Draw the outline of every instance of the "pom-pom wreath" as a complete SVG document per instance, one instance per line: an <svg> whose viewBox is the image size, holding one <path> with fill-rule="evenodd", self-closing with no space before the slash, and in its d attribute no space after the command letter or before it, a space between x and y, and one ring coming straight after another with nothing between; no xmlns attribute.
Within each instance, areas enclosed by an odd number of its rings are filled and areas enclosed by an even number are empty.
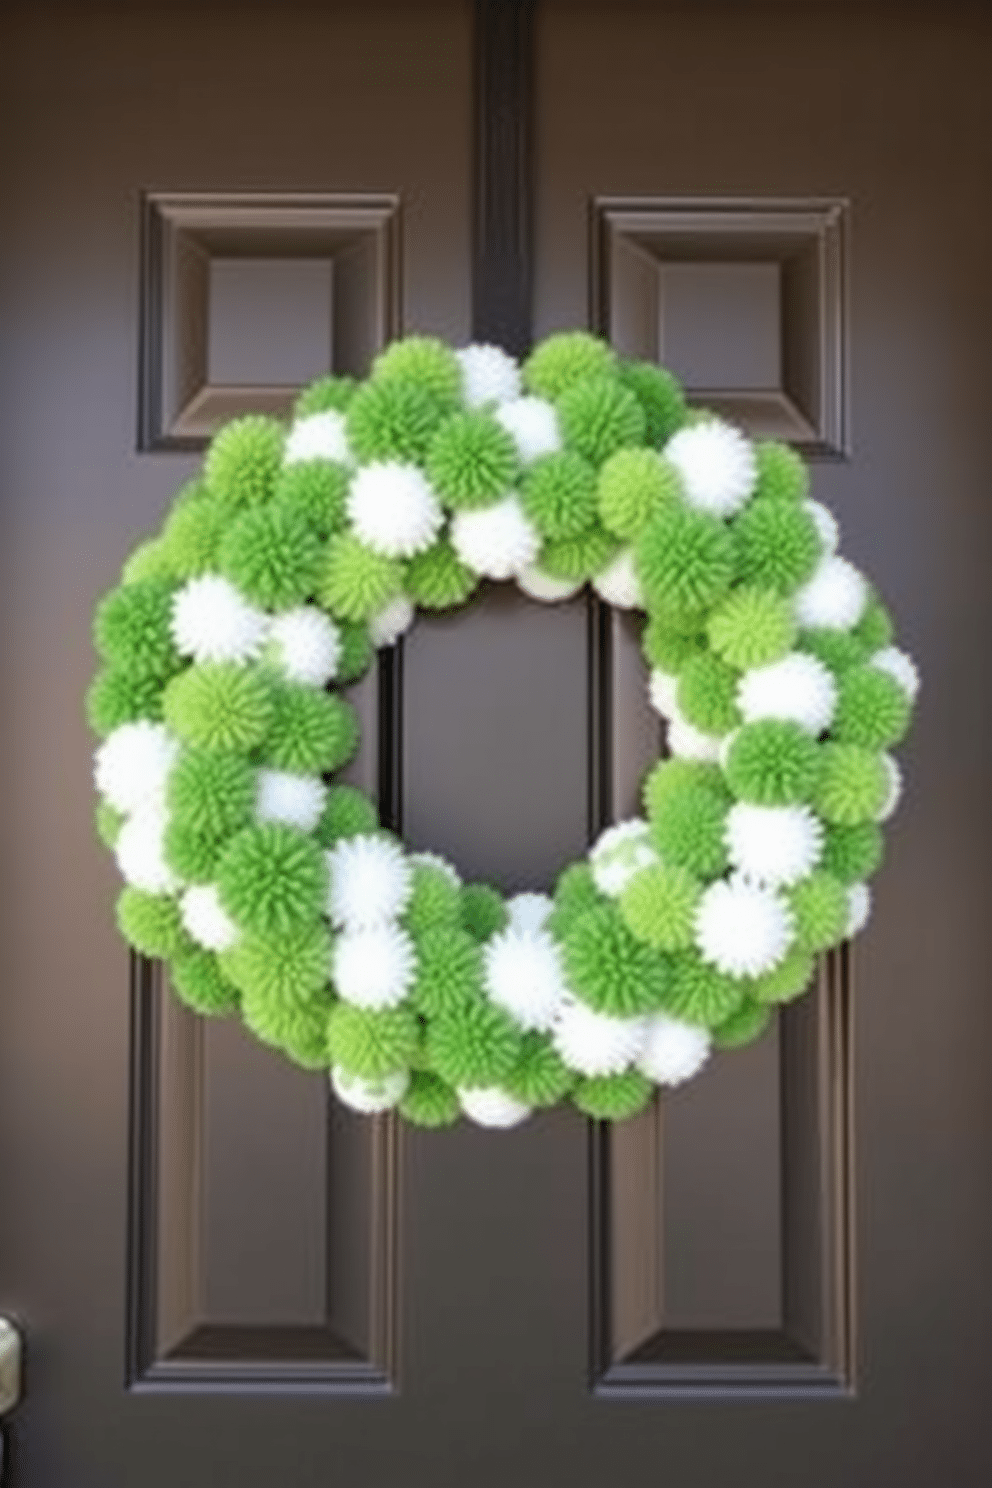
<svg viewBox="0 0 992 1488"><path fill-rule="evenodd" d="M175 995L202 1014L239 1013L247 1031L303 1068L325 1071L340 1101L363 1114L392 1110L427 1128L469 1119L498 1129L563 1100L598 1120L620 1120L702 1068L709 1053L758 1038L775 1008L808 987L817 956L864 926L882 850L881 826L901 798L902 772L891 752L907 729L920 680L873 585L839 555L836 518L810 496L805 463L783 443L751 440L705 410L690 410L672 374L648 362L622 362L607 343L584 331L557 333L536 346L523 367L497 346L450 347L423 334L384 347L364 382L324 375L298 396L287 425L255 413L228 423L211 441L202 470L173 498L160 529L139 543L93 619L99 666L84 700L96 747L97 829L125 880L115 911L122 936L140 954L164 958ZM486 580L507 580L541 603L563 602L589 584L601 602L641 617L647 701L664 722L668 757L653 764L642 783L643 816L606 827L576 861L558 864L553 896L536 884L507 898L430 851L413 852L381 825L373 798L337 777L359 746L358 715L342 693L426 611L453 611Z"/></svg>

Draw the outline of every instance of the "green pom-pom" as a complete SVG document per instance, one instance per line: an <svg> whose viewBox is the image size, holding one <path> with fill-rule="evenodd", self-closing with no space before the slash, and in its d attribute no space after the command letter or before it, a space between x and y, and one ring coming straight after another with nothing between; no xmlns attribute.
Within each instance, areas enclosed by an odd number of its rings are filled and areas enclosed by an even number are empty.
<svg viewBox="0 0 992 1488"><path fill-rule="evenodd" d="M740 1008L712 1031L713 1046L718 1049L731 1049L743 1046L757 1040L766 1030L771 1020L771 1010L768 1006L746 998Z"/></svg>
<svg viewBox="0 0 992 1488"><path fill-rule="evenodd" d="M449 540L442 537L430 547L409 560L405 568L404 587L416 605L427 608L444 609L462 604L479 584L479 576L462 563Z"/></svg>
<svg viewBox="0 0 992 1488"><path fill-rule="evenodd" d="M183 928L178 903L169 896L149 893L128 884L119 895L116 906L116 918L118 929L125 940L143 955L150 957L173 957L185 949L192 949L192 943Z"/></svg>
<svg viewBox="0 0 992 1488"><path fill-rule="evenodd" d="M168 726L185 743L215 749L248 751L261 742L272 718L273 700L270 685L257 669L226 662L206 662L191 667L170 682L163 696L163 715Z"/></svg>
<svg viewBox="0 0 992 1488"><path fill-rule="evenodd" d="M654 1091L651 1081L638 1071L632 1069L619 1074L579 1079L572 1093L572 1101L580 1111L593 1119L614 1121L630 1118L645 1108L652 1098Z"/></svg>
<svg viewBox="0 0 992 1488"><path fill-rule="evenodd" d="M200 498L175 505L164 527L161 541L170 564L177 577L186 580L215 570L221 541L229 519L224 509L215 502Z"/></svg>
<svg viewBox="0 0 992 1488"><path fill-rule="evenodd" d="M179 956L171 963L169 977L172 988L181 1001L198 1013L205 1015L225 1015L237 1008L239 1000L237 990L224 975L215 954L202 950L194 950Z"/></svg>
<svg viewBox="0 0 992 1488"><path fill-rule="evenodd" d="M411 335L394 342L377 355L373 363L372 376L376 383L394 382L412 383L429 394L443 407L452 407L460 401L461 387L461 370L454 352L439 339L422 335Z"/></svg>
<svg viewBox="0 0 992 1488"><path fill-rule="evenodd" d="M617 358L611 347L599 338L583 331L557 333L548 337L533 350L523 366L523 381L528 391L546 399L555 400L569 387L588 378L609 376L617 370Z"/></svg>
<svg viewBox="0 0 992 1488"><path fill-rule="evenodd" d="M342 1001L331 1012L327 1027L327 1042L331 1060L350 1074L366 1079L375 1080L408 1068L415 1059L420 1039L420 1025L414 1012L404 1005L377 1011L367 1010Z"/></svg>
<svg viewBox="0 0 992 1488"><path fill-rule="evenodd" d="M270 822L245 828L229 841L217 866L217 883L220 903L240 928L265 935L292 930L315 922L324 906L328 887L328 872L321 848L302 832L286 824Z"/></svg>
<svg viewBox="0 0 992 1488"><path fill-rule="evenodd" d="M798 649L814 656L832 671L839 680L847 670L862 663L866 658L864 648L852 633L826 628L817 628L800 632L797 644Z"/></svg>
<svg viewBox="0 0 992 1488"><path fill-rule="evenodd" d="M732 525L737 545L740 577L747 583L785 595L791 594L811 576L821 556L821 541L814 521L802 504L763 498L752 500Z"/></svg>
<svg viewBox="0 0 992 1488"><path fill-rule="evenodd" d="M351 758L358 746L359 724L354 708L335 693L329 693L305 685L288 682L274 687L272 715L263 750L265 763L273 768L299 774L321 774L335 770Z"/></svg>
<svg viewBox="0 0 992 1488"><path fill-rule="evenodd" d="M749 996L762 1004L787 1002L792 1000L804 992L813 976L815 969L814 956L803 946L797 944L773 970L748 982Z"/></svg>
<svg viewBox="0 0 992 1488"><path fill-rule="evenodd" d="M651 770L645 778L642 791L645 813L653 822L664 802L687 787L698 788L709 792L721 805L729 805L729 795L719 767L713 763L676 757L661 760Z"/></svg>
<svg viewBox="0 0 992 1488"><path fill-rule="evenodd" d="M503 898L496 889L485 883L463 885L461 892L461 917L464 928L478 941L483 941L504 928L509 920Z"/></svg>
<svg viewBox="0 0 992 1488"><path fill-rule="evenodd" d="M331 937L322 922L296 924L291 930L274 933L247 932L228 950L221 954L221 964L230 981L258 1008L263 1003L301 1004L328 987L331 952Z"/></svg>
<svg viewBox="0 0 992 1488"><path fill-rule="evenodd" d="M823 868L846 885L865 880L871 877L881 865L884 851L884 840L882 830L876 822L866 820L851 825L827 824L825 829L824 844L821 862Z"/></svg>
<svg viewBox="0 0 992 1488"><path fill-rule="evenodd" d="M831 728L832 735L840 742L857 744L874 749L889 749L903 738L909 725L912 709L911 703L903 688L892 676L876 667L865 665L846 670L839 683L837 704Z"/></svg>
<svg viewBox="0 0 992 1488"><path fill-rule="evenodd" d="M624 448L619 450L606 460L599 472L597 494L599 514L607 529L626 542L636 539L654 515L677 501L680 495L680 482L675 468L652 449L638 448Z"/></svg>
<svg viewBox="0 0 992 1488"><path fill-rule="evenodd" d="M426 469L429 480L444 504L456 510L484 507L498 501L516 481L520 469L519 460L513 439L487 411L469 411L453 414L434 433L427 456Z"/></svg>
<svg viewBox="0 0 992 1488"><path fill-rule="evenodd" d="M724 838L728 804L713 791L699 786L687 786L677 791L666 792L652 802L651 837L666 863L683 867L699 879L708 880L720 876L728 866L727 848Z"/></svg>
<svg viewBox="0 0 992 1488"><path fill-rule="evenodd" d="M740 724L741 716L736 701L739 673L717 656L707 652L689 660L682 671L677 692L678 705L685 718L696 728L711 735L724 735Z"/></svg>
<svg viewBox="0 0 992 1488"><path fill-rule="evenodd" d="M545 542L539 557L539 565L542 570L553 577L577 582L591 577L602 571L615 555L618 549L617 541L597 522L576 537Z"/></svg>
<svg viewBox="0 0 992 1488"><path fill-rule="evenodd" d="M317 840L324 848L330 849L341 839L374 833L379 827L378 811L372 801L358 788L347 785L334 785L329 789L322 814L314 833Z"/></svg>
<svg viewBox="0 0 992 1488"><path fill-rule="evenodd" d="M743 586L733 591L709 620L707 631L712 649L731 666L744 670L768 664L786 655L796 640L796 628L789 603L772 592Z"/></svg>
<svg viewBox="0 0 992 1488"><path fill-rule="evenodd" d="M114 850L122 827L127 819L125 814L120 812L106 801L100 801L95 808L94 815L95 828L100 841L109 849Z"/></svg>
<svg viewBox="0 0 992 1488"><path fill-rule="evenodd" d="M563 939L563 954L568 984L578 997L598 1011L615 1016L628 1016L663 1006L669 982L669 962L634 937L612 904L603 904L586 910L575 918Z"/></svg>
<svg viewBox="0 0 992 1488"><path fill-rule="evenodd" d="M250 601L271 610L289 608L303 601L314 589L321 564L322 545L303 517L274 505L245 512L234 523L224 537L219 552L219 569Z"/></svg>
<svg viewBox="0 0 992 1488"><path fill-rule="evenodd" d="M739 1009L747 989L744 983L725 974L702 959L694 949L687 949L672 957L672 972L666 1008L674 1016L705 1027L714 1028L721 1025Z"/></svg>
<svg viewBox="0 0 992 1488"><path fill-rule="evenodd" d="M294 403L293 412L294 420L301 419L320 413L330 411L345 412L358 386L356 380L350 377L327 374L318 378L301 391Z"/></svg>
<svg viewBox="0 0 992 1488"><path fill-rule="evenodd" d="M725 769L726 778L735 795L743 801L767 805L789 804L810 801L816 788L820 764L819 747L806 731L793 722L775 719L762 719L742 727L733 739L727 754Z"/></svg>
<svg viewBox="0 0 992 1488"><path fill-rule="evenodd" d="M371 663L375 652L370 633L366 624L359 622L349 622L339 620L337 624L341 647L336 679L341 685L356 680L364 675Z"/></svg>
<svg viewBox="0 0 992 1488"><path fill-rule="evenodd" d="M414 935L439 927L459 927L461 923L461 901L460 886L445 869L429 862L413 862L412 891L402 917L404 926Z"/></svg>
<svg viewBox="0 0 992 1488"><path fill-rule="evenodd" d="M809 472L802 458L788 446L776 441L765 440L756 442L754 449L757 468L756 497L797 502L806 498L809 490Z"/></svg>
<svg viewBox="0 0 992 1488"><path fill-rule="evenodd" d="M528 1106L549 1107L561 1100L575 1082L575 1075L563 1062L546 1034L531 1031L523 1035L518 1058L503 1083L507 1093Z"/></svg>
<svg viewBox="0 0 992 1488"><path fill-rule="evenodd" d="M556 883L554 895L554 908L546 922L546 929L561 940L577 916L601 902L603 897L596 886L590 865L585 860L568 865L562 872Z"/></svg>
<svg viewBox="0 0 992 1488"><path fill-rule="evenodd" d="M827 743L821 747L819 779L812 799L816 810L829 823L848 825L867 822L876 818L883 807L889 792L889 779L882 756L868 749L855 744Z"/></svg>
<svg viewBox="0 0 992 1488"><path fill-rule="evenodd" d="M326 547L322 571L317 582L317 596L335 618L351 621L367 620L383 608L400 592L403 576L402 566L394 560L374 552L349 533L341 533L332 537Z"/></svg>
<svg viewBox="0 0 992 1488"><path fill-rule="evenodd" d="M670 674L677 674L690 659L699 654L705 647L705 637L698 631L683 632L670 627L661 616L651 616L642 633L642 649L650 666Z"/></svg>
<svg viewBox="0 0 992 1488"><path fill-rule="evenodd" d="M482 994L482 959L480 947L468 932L455 926L442 926L422 931L416 938L417 970L411 998L418 1011L429 1018L449 1013L468 1002L478 1001Z"/></svg>
<svg viewBox="0 0 992 1488"><path fill-rule="evenodd" d="M104 597L97 607L94 626L95 647L105 663L135 675L151 676L163 680L178 671L182 663L174 643L171 630L172 605L174 585L160 579L146 579L115 590Z"/></svg>
<svg viewBox="0 0 992 1488"><path fill-rule="evenodd" d="M103 738L122 724L143 719L156 721L162 718L162 689L160 679L151 675L131 672L117 667L109 667L98 672L87 690L85 707L88 723L95 733Z"/></svg>
<svg viewBox="0 0 992 1488"><path fill-rule="evenodd" d="M614 378L594 377L573 384L560 395L557 401L558 418L565 443L597 467L619 449L642 444L645 433L645 415L637 398Z"/></svg>
<svg viewBox="0 0 992 1488"><path fill-rule="evenodd" d="M272 498L283 455L284 431L277 421L264 415L250 414L231 421L220 430L211 442L205 458L204 473L207 488L212 498L227 511L261 504Z"/></svg>
<svg viewBox="0 0 992 1488"><path fill-rule="evenodd" d="M412 1124L431 1129L436 1129L452 1125L460 1117L460 1106L456 1092L437 1076L429 1072L414 1071L406 1092L399 1105L400 1114Z"/></svg>
<svg viewBox="0 0 992 1488"><path fill-rule="evenodd" d="M830 873L819 868L788 890L788 899L792 909L799 943L809 951L822 951L840 943L845 937L848 918L848 900L845 885Z"/></svg>
<svg viewBox="0 0 992 1488"><path fill-rule="evenodd" d="M427 1025L427 1052L432 1068L454 1087L486 1087L503 1084L520 1055L521 1035L508 1016L501 1009L481 999L459 1001L434 1017Z"/></svg>
<svg viewBox="0 0 992 1488"><path fill-rule="evenodd" d="M627 926L637 938L659 950L672 951L689 946L693 939L695 914L701 892L700 885L684 868L666 865L656 865L642 869L630 879L619 898L620 912Z"/></svg>
<svg viewBox="0 0 992 1488"><path fill-rule="evenodd" d="M346 525L346 503L350 474L345 466L324 459L316 458L311 460L294 461L281 469L275 490L273 508L301 519L321 538L326 538Z"/></svg>
<svg viewBox="0 0 992 1488"><path fill-rule="evenodd" d="M223 840L197 831L185 822L173 818L167 822L163 838L163 857L168 867L182 879L195 884L206 884L213 880L224 844Z"/></svg>
<svg viewBox="0 0 992 1488"><path fill-rule="evenodd" d="M582 456L571 450L563 450L540 458L531 465L523 479L521 501L527 515L545 539L562 539L576 537L597 523L596 476L594 469Z"/></svg>
<svg viewBox="0 0 992 1488"><path fill-rule="evenodd" d="M356 457L362 464L378 460L396 460L423 464L435 431L448 410L430 391L416 384L401 380L387 379L386 381L365 383L356 393L346 413L348 444Z"/></svg>
<svg viewBox="0 0 992 1488"><path fill-rule="evenodd" d="M706 513L681 507L673 507L657 514L642 531L635 548L635 564L649 607L665 614L702 617L720 600L729 587L734 572L734 547L729 531L721 521Z"/></svg>
<svg viewBox="0 0 992 1488"><path fill-rule="evenodd" d="M178 575L164 543L160 537L143 541L127 558L121 570L121 583L126 586L151 579L169 581L176 579Z"/></svg>
<svg viewBox="0 0 992 1488"><path fill-rule="evenodd" d="M309 1069L326 1068L330 1062L327 1047L327 1023L333 1000L328 993L313 993L306 1001L247 993L242 996L241 1010L245 1025L262 1042L278 1048L295 1062ZM230 953L221 956L222 966Z"/></svg>
<svg viewBox="0 0 992 1488"><path fill-rule="evenodd" d="M876 595L872 594L860 621L854 628L853 633L868 655L891 644L894 640L895 628L889 612Z"/></svg>
<svg viewBox="0 0 992 1488"><path fill-rule="evenodd" d="M249 823L255 803L256 785L255 771L243 754L194 747L182 750L170 773L167 788L168 805L174 818L207 837L223 839Z"/></svg>
<svg viewBox="0 0 992 1488"><path fill-rule="evenodd" d="M667 370L649 362L635 361L621 363L620 380L638 399L645 414L647 443L659 449L686 422L687 410L683 390L677 381Z"/></svg>

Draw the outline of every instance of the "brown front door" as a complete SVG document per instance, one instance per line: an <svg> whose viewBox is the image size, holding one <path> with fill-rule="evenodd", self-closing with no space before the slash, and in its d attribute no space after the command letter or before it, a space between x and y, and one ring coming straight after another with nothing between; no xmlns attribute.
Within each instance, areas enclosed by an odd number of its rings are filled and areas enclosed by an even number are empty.
<svg viewBox="0 0 992 1488"><path fill-rule="evenodd" d="M983 937L988 785L984 642L990 623L986 430L989 331L989 19L970 5L668 5L542 0L535 7L459 1L270 6L58 5L7 6L3 24L0 237L4 858L0 1011L0 1311L19 1319L27 1339L26 1399L5 1427L11 1488L305 1488L322 1483L618 1486L653 1481L703 1488L983 1488L992 1478L987 1427L991 1114ZM700 399L809 453L816 492L839 514L846 553L878 582L925 674L925 692L870 929L769 1036L614 1133L562 1109L510 1133L398 1131L330 1105L325 1082L272 1059L231 1022L203 1023L179 1010L152 965L130 963L112 928L115 872L91 835L90 744L82 718L92 604L195 466L212 421L244 407L283 407L290 388L328 366L360 373L381 341L405 329L509 340L588 323L627 353L667 360ZM635 627L584 597L547 609L492 588L466 615L421 622L358 696L367 730L357 772L412 843L450 853L466 874L539 889L605 820L628 813L657 736L645 713Z"/></svg>

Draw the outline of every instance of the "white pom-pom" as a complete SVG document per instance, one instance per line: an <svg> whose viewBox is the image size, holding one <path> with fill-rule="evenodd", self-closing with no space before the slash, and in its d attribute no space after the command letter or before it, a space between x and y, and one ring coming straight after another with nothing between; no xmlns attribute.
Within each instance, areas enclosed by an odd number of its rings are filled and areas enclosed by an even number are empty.
<svg viewBox="0 0 992 1488"><path fill-rule="evenodd" d="M738 430L719 420L707 420L698 424L681 429L669 440L664 449L664 455L677 469L681 478L685 498L689 505L720 517L730 516L744 505L754 490L757 474L756 462L751 444Z"/></svg>
<svg viewBox="0 0 992 1488"><path fill-rule="evenodd" d="M325 855L330 875L328 914L333 924L353 930L373 928L399 915L405 907L412 891L412 874L402 849L390 839L369 835L359 835L341 840Z"/></svg>
<svg viewBox="0 0 992 1488"><path fill-rule="evenodd" d="M341 655L342 645L340 633L333 621L316 606L304 605L273 616L269 628L268 645L274 659L289 680L316 687L324 687L336 674Z"/></svg>
<svg viewBox="0 0 992 1488"><path fill-rule="evenodd" d="M726 820L725 835L731 863L744 875L753 881L771 885L791 885L810 873L819 861L823 850L823 827L818 817L806 806L765 806L739 802L731 807Z"/></svg>
<svg viewBox="0 0 992 1488"><path fill-rule="evenodd" d="M394 923L383 923L371 928L346 931L336 939L333 952L331 974L338 993L345 1000L359 1007L376 1010L392 1007L403 1000L413 980L416 967L416 957L413 942L407 933Z"/></svg>
<svg viewBox="0 0 992 1488"><path fill-rule="evenodd" d="M257 775L255 816L260 823L268 821L288 823L309 834L314 830L322 815L327 796L327 788L319 777L262 769Z"/></svg>
<svg viewBox="0 0 992 1488"><path fill-rule="evenodd" d="M746 722L767 718L793 721L815 736L827 729L833 717L837 700L837 684L829 668L816 657L794 651L776 662L749 670L741 677L737 691L737 704Z"/></svg>
<svg viewBox="0 0 992 1488"><path fill-rule="evenodd" d="M791 909L773 892L740 877L729 881L716 881L705 890L698 906L696 918L696 942L702 958L730 976L758 976L774 968L784 957L794 937L795 929Z"/></svg>
<svg viewBox="0 0 992 1488"><path fill-rule="evenodd" d="M521 389L520 371L516 361L500 347L487 344L471 344L455 352L461 370L463 398L468 407L477 408L492 404L501 404L519 398Z"/></svg>
<svg viewBox="0 0 992 1488"><path fill-rule="evenodd" d="M362 542L379 554L391 557L409 557L429 547L443 524L443 512L430 484L418 466L394 461L377 461L361 467L353 477L346 500L347 512L356 534Z"/></svg>
<svg viewBox="0 0 992 1488"><path fill-rule="evenodd" d="M424 851L408 855L408 861L411 866L421 866L435 869L443 873L453 887L460 888L462 881L460 875L451 863L441 855L430 851Z"/></svg>
<svg viewBox="0 0 992 1488"><path fill-rule="evenodd" d="M234 945L240 935L237 926L222 907L216 885L195 885L186 890L180 902L180 912L183 925L191 937L200 945L209 950L222 951Z"/></svg>
<svg viewBox="0 0 992 1488"><path fill-rule="evenodd" d="M559 947L550 935L540 930L528 931L511 926L493 936L483 950L485 986L490 1000L503 1009L525 1030L547 1030L552 1026L566 989Z"/></svg>
<svg viewBox="0 0 992 1488"><path fill-rule="evenodd" d="M678 715L677 695L679 680L677 675L653 668L649 678L649 701L654 710L664 719L669 720Z"/></svg>
<svg viewBox="0 0 992 1488"><path fill-rule="evenodd" d="M570 598L580 590L584 581L562 580L547 574L533 564L521 570L516 577L517 584L529 597L544 603L554 603Z"/></svg>
<svg viewBox="0 0 992 1488"><path fill-rule="evenodd" d="M115 855L119 870L126 881L135 887L154 894L175 893L180 886L180 880L165 862L163 844L167 818L164 811L155 807L143 806L122 825L115 846Z"/></svg>
<svg viewBox="0 0 992 1488"><path fill-rule="evenodd" d="M659 862L658 854L650 843L648 823L641 819L634 819L610 827L602 832L590 850L589 862L595 884L601 892L612 897L618 896L633 876L641 869Z"/></svg>
<svg viewBox="0 0 992 1488"><path fill-rule="evenodd" d="M569 1068L589 1077L620 1073L637 1060L643 1048L646 1029L644 1018L617 1018L597 1012L568 993L563 999L554 1025L552 1040L559 1055Z"/></svg>
<svg viewBox="0 0 992 1488"><path fill-rule="evenodd" d="M395 598L380 611L371 617L368 623L370 636L373 644L377 649L392 645L413 623L416 613L414 606L406 596L400 595Z"/></svg>
<svg viewBox="0 0 992 1488"><path fill-rule="evenodd" d="M860 572L846 560L837 556L828 556L822 560L809 582L795 594L793 603L796 619L801 628L823 628L850 630L861 619L868 601L868 586Z"/></svg>
<svg viewBox="0 0 992 1488"><path fill-rule="evenodd" d="M622 549L609 565L592 580L593 587L607 603L622 609L645 609L645 604L642 587L634 566L633 550L628 547Z"/></svg>
<svg viewBox="0 0 992 1488"><path fill-rule="evenodd" d="M705 1028L678 1020L657 1012L647 1018L643 1050L638 1060L638 1069L658 1085L677 1086L695 1076L705 1064L710 1054L711 1042L710 1034Z"/></svg>
<svg viewBox="0 0 992 1488"><path fill-rule="evenodd" d="M462 1110L469 1119L479 1126L497 1129L507 1129L522 1123L531 1113L532 1108L496 1087L476 1087L472 1088L460 1088L457 1092Z"/></svg>
<svg viewBox="0 0 992 1488"><path fill-rule="evenodd" d="M920 675L915 663L909 655L895 646L887 646L874 653L869 660L869 665L890 675L903 690L911 702L915 702L920 688Z"/></svg>
<svg viewBox="0 0 992 1488"><path fill-rule="evenodd" d="M233 585L219 575L209 574L189 580L173 597L171 632L180 655L190 656L197 662L247 662L259 656L267 638L269 623L268 616L248 602Z"/></svg>
<svg viewBox="0 0 992 1488"><path fill-rule="evenodd" d="M859 882L848 887L848 918L846 930L846 937L851 938L861 932L867 924L870 917L871 907L871 892L867 883Z"/></svg>
<svg viewBox="0 0 992 1488"><path fill-rule="evenodd" d="M328 410L302 418L294 424L287 438L284 454L284 463L288 464L320 458L346 464L351 460L346 437L346 422L344 416L336 410Z"/></svg>
<svg viewBox="0 0 992 1488"><path fill-rule="evenodd" d="M180 745L168 732L164 724L141 720L120 725L112 731L95 752L94 778L97 790L117 811L130 812L145 807L163 807L167 779Z"/></svg>
<svg viewBox="0 0 992 1488"><path fill-rule="evenodd" d="M527 465L544 455L558 451L563 446L556 411L552 404L538 397L524 396L502 404L495 411L495 418L513 439L522 462Z"/></svg>
<svg viewBox="0 0 992 1488"><path fill-rule="evenodd" d="M451 526L451 540L460 560L475 572L493 579L502 580L518 574L533 563L541 546L540 535L527 518L518 500L512 495L496 504L477 510L464 510L457 513Z"/></svg>
<svg viewBox="0 0 992 1488"><path fill-rule="evenodd" d="M886 797L876 815L875 820L879 822L885 822L893 815L901 799L903 787L903 779L901 769L893 756L884 752L881 757L888 779L888 785Z"/></svg>
<svg viewBox="0 0 992 1488"><path fill-rule="evenodd" d="M669 752L672 756L704 762L714 762L719 759L722 740L719 737L703 733L677 713L669 719L667 731L667 741Z"/></svg>
<svg viewBox="0 0 992 1488"><path fill-rule="evenodd" d="M554 901L549 895L536 892L521 892L506 901L509 926L521 932L535 932L542 929L554 907Z"/></svg>
<svg viewBox="0 0 992 1488"><path fill-rule="evenodd" d="M405 1094L410 1082L410 1073L405 1070L391 1073L376 1080L370 1080L346 1071L340 1065L334 1065L330 1073L330 1082L335 1093L342 1103L359 1113L367 1115L379 1114L396 1106Z"/></svg>
<svg viewBox="0 0 992 1488"><path fill-rule="evenodd" d="M823 504L814 500L806 500L803 504L804 509L813 521L818 533L824 553L828 555L834 554L838 548L840 537L839 526L833 513Z"/></svg>

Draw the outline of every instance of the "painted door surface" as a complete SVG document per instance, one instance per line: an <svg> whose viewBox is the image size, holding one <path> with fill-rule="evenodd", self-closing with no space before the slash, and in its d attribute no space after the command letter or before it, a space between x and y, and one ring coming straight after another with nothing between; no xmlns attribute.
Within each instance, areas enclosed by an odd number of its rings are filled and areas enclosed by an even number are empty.
<svg viewBox="0 0 992 1488"><path fill-rule="evenodd" d="M338 1479L369 1484L790 1485L812 1488L976 1488L989 1482L990 1022L986 992L988 536L990 32L978 7L586 3L342 3L319 6L7 6L0 63L0 514L3 619L3 986L0 995L0 1310L21 1320L28 1342L27 1397L6 1428L12 1488L304 1488ZM176 1006L154 965L130 961L113 931L114 867L95 843L83 693L93 668L88 616L128 550L155 525L217 420L247 407L285 408L295 386L328 366L361 374L378 345L404 329L511 340L586 323L626 353L668 361L699 400L809 453L817 493L839 514L846 554L878 580L926 683L871 927L767 1037L613 1133L558 1110L509 1133L418 1133L351 1117L329 1102L325 1082L271 1058L230 1022L201 1023ZM355 772L408 839L510 889L543 888L603 823L629 814L660 737L646 707L636 625L583 597L545 608L492 587L463 615L421 622L355 695L366 730Z"/></svg>

